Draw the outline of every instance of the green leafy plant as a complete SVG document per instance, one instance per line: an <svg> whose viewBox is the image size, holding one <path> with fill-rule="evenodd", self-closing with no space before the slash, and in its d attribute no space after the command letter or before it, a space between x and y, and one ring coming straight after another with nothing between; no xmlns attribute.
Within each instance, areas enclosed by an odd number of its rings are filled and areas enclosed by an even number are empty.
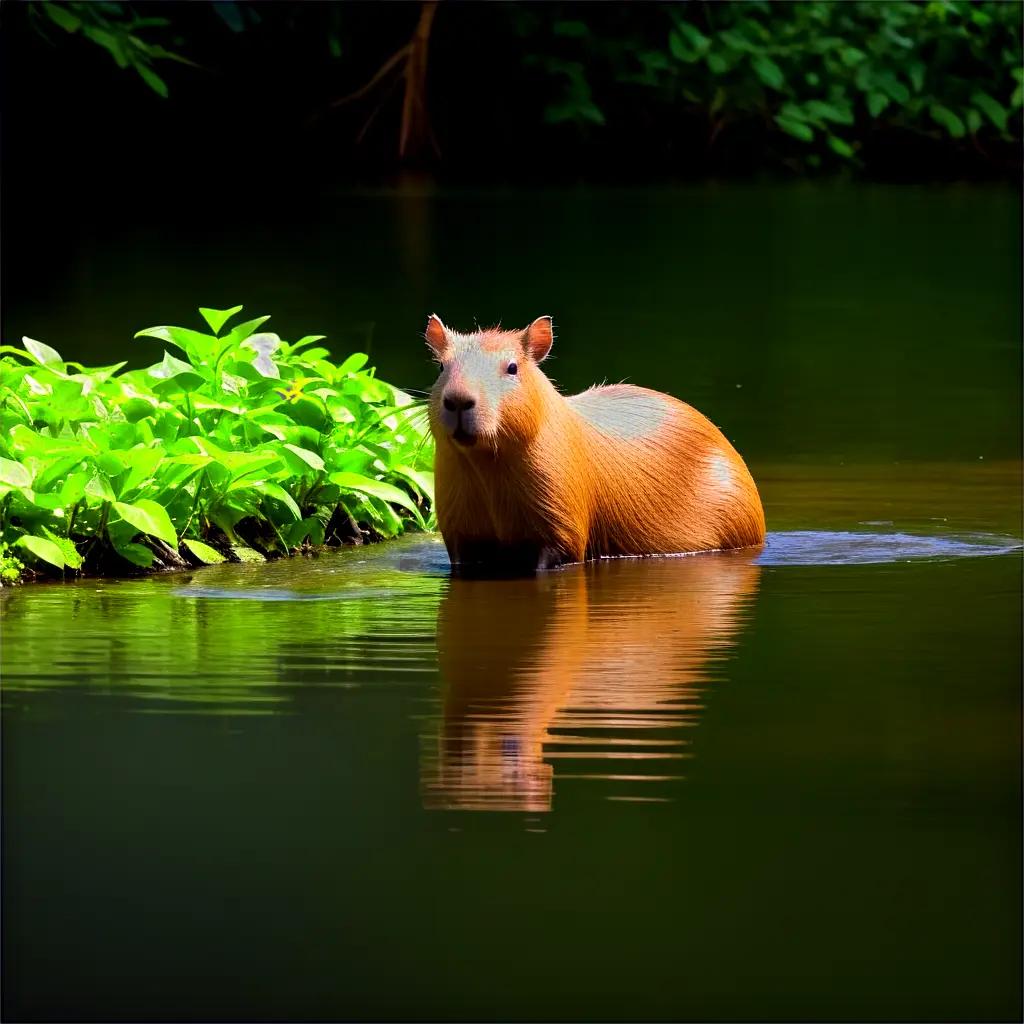
<svg viewBox="0 0 1024 1024"><path fill-rule="evenodd" d="M160 325L137 334L167 344L161 361L145 370L123 371L124 363L95 369L66 361L52 347L26 337L23 348L0 345L0 536L7 552L45 573L115 572L274 556L321 546L394 536L409 527L429 528L433 485L431 444L423 404L377 377L361 352L336 365L314 334L291 344L264 330L266 315L226 327L243 309L239 306L228 310L200 309L209 331Z"/></svg>

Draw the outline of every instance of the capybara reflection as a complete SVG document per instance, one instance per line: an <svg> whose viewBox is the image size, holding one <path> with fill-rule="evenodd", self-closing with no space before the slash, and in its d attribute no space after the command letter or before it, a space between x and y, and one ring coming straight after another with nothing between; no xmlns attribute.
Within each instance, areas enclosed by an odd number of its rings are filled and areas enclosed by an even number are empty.
<svg viewBox="0 0 1024 1024"><path fill-rule="evenodd" d="M485 580L453 578L439 608L438 654L443 683L443 714L437 745L428 745L422 777L425 806L435 808L542 811L551 809L554 763L560 775L622 781L624 792L657 795L657 782L679 777L688 747L684 726L696 724L709 659L732 645L746 606L756 591L759 571L754 553L741 551L668 559L606 560L528 579Z"/></svg>

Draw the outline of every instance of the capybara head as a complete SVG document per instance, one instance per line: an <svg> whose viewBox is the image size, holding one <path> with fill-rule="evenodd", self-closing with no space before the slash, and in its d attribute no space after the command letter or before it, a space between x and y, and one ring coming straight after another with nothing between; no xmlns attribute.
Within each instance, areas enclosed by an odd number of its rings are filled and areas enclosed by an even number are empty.
<svg viewBox="0 0 1024 1024"><path fill-rule="evenodd" d="M490 329L463 334L448 329L436 314L428 319L425 338L441 368L430 398L431 428L438 443L450 443L466 454L476 450L497 450L505 443L521 443L533 437L539 427L540 390L547 381L538 365L549 353L553 340L552 322L549 316L540 317L523 330L513 331Z"/></svg>

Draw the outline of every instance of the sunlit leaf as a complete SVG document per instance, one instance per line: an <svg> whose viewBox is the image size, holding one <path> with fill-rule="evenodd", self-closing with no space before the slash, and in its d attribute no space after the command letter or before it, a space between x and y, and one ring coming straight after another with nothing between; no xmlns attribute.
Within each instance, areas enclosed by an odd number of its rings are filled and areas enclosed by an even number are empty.
<svg viewBox="0 0 1024 1024"><path fill-rule="evenodd" d="M417 506L409 494L394 485L378 480L369 478L356 473L342 471L330 474L331 481L342 487L364 494L376 497L388 502L396 504L411 510L416 510Z"/></svg>
<svg viewBox="0 0 1024 1024"><path fill-rule="evenodd" d="M38 363L60 371L64 371L64 363L59 353L51 347L43 343L24 336L22 340L26 349Z"/></svg>
<svg viewBox="0 0 1024 1024"><path fill-rule="evenodd" d="M122 519L133 526L140 532L159 538L173 547L177 547L177 534L165 509L153 500L140 499L133 503L116 501L112 507Z"/></svg>
<svg viewBox="0 0 1024 1024"><path fill-rule="evenodd" d="M0 482L14 487L29 487L32 483L32 478L27 469L19 463L5 458L0 458Z"/></svg>
<svg viewBox="0 0 1024 1024"><path fill-rule="evenodd" d="M234 316L243 310L243 306L239 305L231 308L222 310L203 307L199 307L199 312L206 321L215 335L219 335L221 330L226 322Z"/></svg>
<svg viewBox="0 0 1024 1024"><path fill-rule="evenodd" d="M84 559L77 549L76 545L68 538L59 536L43 526L42 531L47 539L59 549L67 568L76 570L82 567Z"/></svg>
<svg viewBox="0 0 1024 1024"><path fill-rule="evenodd" d="M321 456L314 452L296 445L288 443L283 447L291 452L313 469L319 471L324 469L324 461Z"/></svg>
<svg viewBox="0 0 1024 1024"><path fill-rule="evenodd" d="M362 370L368 361L368 357L365 353L357 352L348 356L337 369L336 374L339 377Z"/></svg>
<svg viewBox="0 0 1024 1024"><path fill-rule="evenodd" d="M212 547L200 541L190 538L184 538L181 543L197 560L204 564L218 564L226 561L225 557Z"/></svg>
<svg viewBox="0 0 1024 1024"><path fill-rule="evenodd" d="M59 569L64 569L66 564L64 556L59 546L52 541L42 537L30 535L20 537L14 545L30 553L35 557Z"/></svg>

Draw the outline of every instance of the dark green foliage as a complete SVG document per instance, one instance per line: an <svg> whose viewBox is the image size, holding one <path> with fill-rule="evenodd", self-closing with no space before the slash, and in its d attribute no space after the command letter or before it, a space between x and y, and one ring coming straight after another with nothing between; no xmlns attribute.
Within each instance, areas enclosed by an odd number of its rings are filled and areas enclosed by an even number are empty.
<svg viewBox="0 0 1024 1024"><path fill-rule="evenodd" d="M746 152L803 168L857 164L879 130L974 152L980 161L1011 162L1021 140L1022 70L1022 4L995 0L821 0L771 3L766 0L661 4L517 3L465 6L441 4L431 39L424 110L431 105L460 134L484 111L511 126L520 142L526 132L577 133L579 145L595 144L602 134L656 152L649 142L637 143L639 131L663 140L678 165L697 167L724 138L747 140ZM393 16L381 17L374 5L235 3L159 6L162 17L148 17L146 7L110 2L34 3L35 23L59 38L70 32L105 48L123 68L132 68L159 94L168 93L153 64L199 54L211 70L233 76L258 53L270 60L285 49L310 67L310 81L290 116L302 122L347 96L361 95L395 50L407 46L421 4L388 4ZM454 55L469 47L496 53L502 69L487 100L468 93L463 76L449 72ZM367 113L363 111L353 120L353 137L366 139ZM436 151L443 159L458 143L441 137Z"/></svg>
<svg viewBox="0 0 1024 1024"><path fill-rule="evenodd" d="M0 578L9 583L18 574L17 558L50 571L93 569L98 571L207 563L256 550L266 555L361 539L363 531L389 538L411 525L426 529L432 492L432 452L421 406L366 368L367 356L357 352L336 366L316 335L291 344L261 329L268 317L257 317L225 331L225 323L242 311L240 306L229 310L200 309L212 333L168 326L146 329L137 336L158 339L178 351L145 370L121 372L124 364L90 369L65 361L55 349L26 337L23 348L0 346Z"/></svg>
<svg viewBox="0 0 1024 1024"><path fill-rule="evenodd" d="M573 5L560 5L564 19L541 8L526 8L515 20L517 30L534 52L526 60L548 76L553 97L545 110L548 121L593 125L609 121L602 103L629 110L620 93L631 89L659 107L669 123L673 111L707 118L710 146L722 131L760 125L802 144L782 151L815 166L833 156L852 162L866 137L879 126L955 139L1021 141L1022 65L1021 4L960 0L773 3L757 0L734 3L676 3L654 8L663 23L658 30L649 18L594 18L592 27Z"/></svg>
<svg viewBox="0 0 1024 1024"><path fill-rule="evenodd" d="M191 64L184 56L144 37L154 29L166 29L170 24L169 18L146 16L135 12L129 5L111 0L71 0L71 2L44 2L31 4L30 9L40 30L48 34L54 27L72 35L78 34L105 50L122 69L132 68L152 90L165 98L168 94L167 84L154 69L154 62L162 60Z"/></svg>

